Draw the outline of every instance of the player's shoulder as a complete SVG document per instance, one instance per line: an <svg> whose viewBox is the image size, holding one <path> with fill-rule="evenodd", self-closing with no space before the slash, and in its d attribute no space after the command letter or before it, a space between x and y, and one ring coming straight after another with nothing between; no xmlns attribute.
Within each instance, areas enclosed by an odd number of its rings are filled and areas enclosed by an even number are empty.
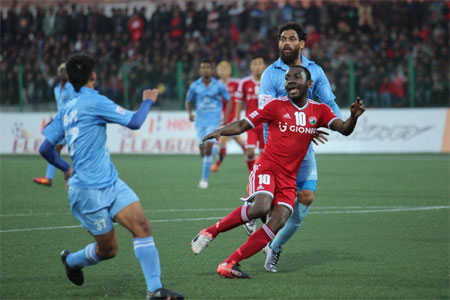
<svg viewBox="0 0 450 300"><path fill-rule="evenodd" d="M241 80L242 79L236 78L229 78L229 84L236 85L238 85Z"/></svg>
<svg viewBox="0 0 450 300"><path fill-rule="evenodd" d="M291 102L289 102L289 98L285 96L282 97L276 98L274 98L270 99L263 104L262 107L263 108L268 107L272 107L282 105L286 105L286 104Z"/></svg>
<svg viewBox="0 0 450 300"><path fill-rule="evenodd" d="M327 105L325 103L321 103L314 100L308 99L309 104L307 105L313 109L323 111L331 111L331 108Z"/></svg>
<svg viewBox="0 0 450 300"><path fill-rule="evenodd" d="M253 80L252 76L245 76L247 77L243 77L240 81L240 82L242 85L252 83L253 81Z"/></svg>

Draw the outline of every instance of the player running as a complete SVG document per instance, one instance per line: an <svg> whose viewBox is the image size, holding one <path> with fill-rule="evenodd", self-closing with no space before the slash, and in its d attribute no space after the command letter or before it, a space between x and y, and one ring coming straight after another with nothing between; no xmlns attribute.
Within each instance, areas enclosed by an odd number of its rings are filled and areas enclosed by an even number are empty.
<svg viewBox="0 0 450 300"><path fill-rule="evenodd" d="M55 86L54 91L54 95L56 102L58 111L70 100L74 97L75 92L72 84L68 81L67 74L65 68L65 63L62 63L58 68L58 75L60 82ZM56 168L52 164L48 163L47 168L46 175L43 177L38 177L32 179L35 183L50 187L52 185L52 181ZM64 140L56 145L55 149L58 154L60 153L64 145Z"/></svg>
<svg viewBox="0 0 450 300"><path fill-rule="evenodd" d="M158 252L153 238L150 224L145 216L137 195L125 182L120 179L111 159L106 143L106 123L116 123L131 129L139 129L145 120L150 107L157 100L158 90L144 90L143 101L138 111L133 113L117 105L106 97L99 94L94 88L96 78L94 59L88 55L76 54L69 58L66 65L69 80L73 85L77 95L59 111L54 121L44 129L45 139L39 150L42 156L55 166L63 171L68 187L69 200L72 213L94 238L95 242L74 253L64 250L60 255L66 270L67 277L76 285L82 285L84 281L82 268L96 264L103 260L110 259L116 255L118 243L112 222L118 222L132 233L135 254L141 265L148 289L147 299L184 299L183 295L163 288L160 278L160 265ZM69 154L73 162L73 168L56 153L54 146L65 138Z"/></svg>
<svg viewBox="0 0 450 300"><path fill-rule="evenodd" d="M236 92L238 88L239 84L239 79L231 78L232 68L229 62L225 61L221 61L216 68L217 75L219 76L221 82L226 86L227 90L230 95L232 104L231 110L227 116L226 109L226 103L227 102L223 101L223 108L222 112L224 116L223 122L224 126L236 120L235 114L236 110ZM230 138L228 137L221 137L219 143L220 147L219 158L211 167L211 171L218 172L223 161L226 155L226 151L227 143ZM245 144L239 136L235 136L231 138L233 138L245 152Z"/></svg>
<svg viewBox="0 0 450 300"><path fill-rule="evenodd" d="M250 67L251 75L242 79L236 93L236 118L240 119L241 110L244 102L246 108L245 113L248 114L254 111L258 108L258 92L259 94L261 76L265 69L266 65L263 56L257 55L251 58ZM246 162L250 173L252 171L255 158L255 148L258 147L260 154L263 150L265 145L263 135L263 126L261 125L256 128L247 131L246 153Z"/></svg>
<svg viewBox="0 0 450 300"><path fill-rule="evenodd" d="M230 94L228 93L224 84L212 77L212 61L204 59L200 65L200 78L195 81L191 84L187 93L185 105L191 122L195 122L199 144L200 154L203 159L202 172L202 176L198 186L202 190L208 188L208 179L212 162L213 164L212 147L216 141L212 139L202 143L202 138L208 133L218 128L221 122L222 106L222 98L227 102L226 115L230 113L232 104L230 101ZM195 116L193 112L192 102L195 102Z"/></svg>
<svg viewBox="0 0 450 300"><path fill-rule="evenodd" d="M246 242L242 245L218 266L217 273L222 276L233 278L250 278L251 276L241 270L239 262L253 255L265 247L275 236L293 212L296 195L296 174L307 152L312 139L318 135L317 127L327 127L344 135L349 135L353 132L358 118L365 110L362 100L358 98L350 107L351 115L345 122L336 116L327 105L318 103L307 98L308 88L312 87L311 73L303 66L291 66L285 75L285 88L288 96L268 101L261 107L247 115L243 120L234 122L205 136L202 140L240 134L263 123L267 123L269 133L264 152L259 156L249 177L248 197L242 200L249 201L251 205L245 204L237 208L218 222L210 227L201 230L191 243L191 249L194 254L198 254L207 247L218 234L227 231L256 218L262 218L269 214L268 222L251 235Z"/></svg>
<svg viewBox="0 0 450 300"><path fill-rule="evenodd" d="M312 86L308 91L308 98L313 100L316 95L320 101L330 107L336 116L342 118L341 112L335 101L335 97L333 93L329 82L322 68L302 54L302 50L305 46L307 36L301 24L290 22L279 27L279 41L278 43L280 58L267 68L262 75L259 94L259 104L261 104L275 98L279 98L287 95L284 85L285 74L289 67L295 65L301 65L305 67L310 71L313 81ZM314 195L318 179L316 161L312 145L311 144L298 172L297 177L297 201L295 202L294 211L292 215L286 223L285 227L279 232L274 240L265 248L266 258L264 266L267 271L272 272L278 272L278 262L280 255L282 245L288 241L298 229L309 212L310 206L314 199ZM263 134L267 135L266 127Z"/></svg>

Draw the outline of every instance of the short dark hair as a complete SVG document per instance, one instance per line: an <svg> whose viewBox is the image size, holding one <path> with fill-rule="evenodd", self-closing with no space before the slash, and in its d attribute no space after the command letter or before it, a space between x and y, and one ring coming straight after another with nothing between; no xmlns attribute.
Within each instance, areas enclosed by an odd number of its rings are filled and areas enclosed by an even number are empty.
<svg viewBox="0 0 450 300"><path fill-rule="evenodd" d="M70 82L73 86L76 92L80 91L81 87L88 83L91 75L94 70L95 64L95 60L90 56L86 54L75 54L70 56L66 63L66 72Z"/></svg>
<svg viewBox="0 0 450 300"><path fill-rule="evenodd" d="M212 65L212 61L206 58L204 59L202 59L200 63L200 64L204 63L208 63Z"/></svg>
<svg viewBox="0 0 450 300"><path fill-rule="evenodd" d="M259 54L256 54L252 56L250 60L251 61L255 60L256 59L260 58L264 61L262 62L265 62L265 57L263 55Z"/></svg>
<svg viewBox="0 0 450 300"><path fill-rule="evenodd" d="M311 74L309 70L305 67L300 65L296 65L289 67L292 68L299 68L303 70L306 74L307 80L311 80L312 78L311 79Z"/></svg>
<svg viewBox="0 0 450 300"><path fill-rule="evenodd" d="M287 23L283 24L279 27L278 36L279 40L280 38L282 33L287 30L292 30L296 31L297 34L300 41L306 41L307 35L305 31L303 26L301 24L294 22L289 22Z"/></svg>

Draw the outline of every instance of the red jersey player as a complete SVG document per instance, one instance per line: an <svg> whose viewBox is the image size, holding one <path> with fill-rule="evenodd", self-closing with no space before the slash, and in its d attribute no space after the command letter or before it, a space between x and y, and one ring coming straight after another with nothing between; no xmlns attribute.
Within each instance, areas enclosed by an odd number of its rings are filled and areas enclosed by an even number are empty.
<svg viewBox="0 0 450 300"><path fill-rule="evenodd" d="M239 85L239 79L231 78L232 69L230 63L226 61L221 61L217 66L216 70L221 82L226 86L227 90L231 97L232 106L231 111L227 114L226 108L224 103L223 110L223 124L226 125L236 120L235 115L236 110L235 95ZM215 172L219 171L222 162L226 155L226 145L229 139L230 138L225 136L220 139L220 153L219 158L211 167L211 171ZM244 143L239 136L233 136L234 140L240 145L245 153Z"/></svg>
<svg viewBox="0 0 450 300"><path fill-rule="evenodd" d="M264 217L269 213L271 217L268 222L251 235L245 243L228 257L217 269L217 273L222 276L234 278L250 278L250 275L241 270L239 262L257 253L272 240L292 213L296 195L296 174L312 140L324 133L316 129L320 127L327 127L344 135L349 135L353 132L358 118L365 110L362 100L358 98L350 107L351 115L345 122L334 115L330 108L326 105L307 99L307 89L312 86L311 73L304 66L291 66L285 76L285 88L289 96L269 101L262 107L250 113L243 120L234 122L205 136L203 140L239 134L263 123L268 123L269 136L264 151L258 158L249 177L248 199L252 201L250 205L245 204L237 208L215 224L202 230L191 242L191 248L194 254L199 254L219 233L227 231L254 219Z"/></svg>
<svg viewBox="0 0 450 300"><path fill-rule="evenodd" d="M246 108L246 115L258 109L258 97L260 81L262 74L266 67L264 59L262 56L253 56L250 64L251 76L246 77L241 80L235 95L236 97L236 119L240 119L240 115L244 101ZM253 170L253 166L255 159L255 149L258 145L260 153L264 150L263 124L247 131L246 155L246 160L249 171Z"/></svg>

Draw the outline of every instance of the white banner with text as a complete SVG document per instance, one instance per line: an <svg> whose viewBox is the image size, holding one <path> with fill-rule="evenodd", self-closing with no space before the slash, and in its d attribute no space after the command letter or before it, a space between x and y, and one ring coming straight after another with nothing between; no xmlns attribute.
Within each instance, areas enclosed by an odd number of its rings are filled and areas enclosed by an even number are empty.
<svg viewBox="0 0 450 300"><path fill-rule="evenodd" d="M356 128L351 136L346 137L326 129L330 134L328 143L315 147L317 153L358 153L409 152L435 152L448 151L447 147L449 136L449 110L442 108L418 109L368 109L359 120ZM112 123L107 126L108 146L111 153L173 154L198 154L198 142L194 124L189 121L185 112L150 112L141 129L134 131ZM1 144L0 153L5 154L23 153L28 154L36 154L43 139L42 130L55 113L0 113L1 135ZM241 149L234 141L230 140L227 149L227 153L242 153ZM241 138L247 139L244 133Z"/></svg>

